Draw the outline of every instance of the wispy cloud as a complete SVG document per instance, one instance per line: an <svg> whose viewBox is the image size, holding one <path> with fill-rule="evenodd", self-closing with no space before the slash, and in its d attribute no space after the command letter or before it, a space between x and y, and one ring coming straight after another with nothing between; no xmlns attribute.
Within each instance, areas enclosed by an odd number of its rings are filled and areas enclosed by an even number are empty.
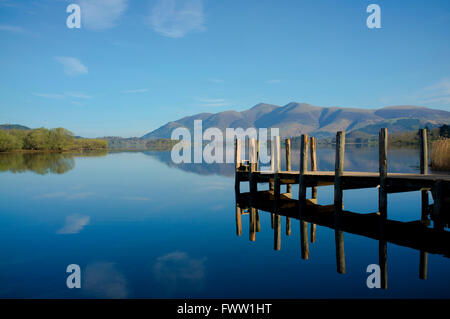
<svg viewBox="0 0 450 319"><path fill-rule="evenodd" d="M121 91L121 93L128 94L144 93L149 91L149 89L145 88L143 89L137 89L127 90Z"/></svg>
<svg viewBox="0 0 450 319"><path fill-rule="evenodd" d="M73 214L66 217L65 225L62 228L57 231L58 234L75 234L80 232L90 221L90 217L77 214Z"/></svg>
<svg viewBox="0 0 450 319"><path fill-rule="evenodd" d="M79 4L81 9L82 27L94 30L103 30L112 28L116 26L117 22L126 10L128 5L128 0L79 0Z"/></svg>
<svg viewBox="0 0 450 319"><path fill-rule="evenodd" d="M53 99L60 99L65 98L65 95L61 94L47 93L32 93L33 95L44 98Z"/></svg>
<svg viewBox="0 0 450 319"><path fill-rule="evenodd" d="M21 33L25 32L25 30L24 28L19 26L9 25L0 24L0 31L5 31L17 33Z"/></svg>
<svg viewBox="0 0 450 319"><path fill-rule="evenodd" d="M93 97L80 92L69 92L65 94L68 96L82 99L90 99Z"/></svg>
<svg viewBox="0 0 450 319"><path fill-rule="evenodd" d="M201 98L196 98L196 101L200 103L199 106L208 107L213 107L230 106L231 104L230 102L224 99L219 99Z"/></svg>
<svg viewBox="0 0 450 319"><path fill-rule="evenodd" d="M79 59L72 57L55 57L56 61L63 65L64 71L67 75L74 76L88 73L88 69Z"/></svg>
<svg viewBox="0 0 450 319"><path fill-rule="evenodd" d="M281 82L281 80L277 79L271 79L273 80L269 80L264 83L271 84L276 84Z"/></svg>
<svg viewBox="0 0 450 319"><path fill-rule="evenodd" d="M35 196L35 199L45 199L60 198L70 200L79 199L83 199L93 195L95 194L91 192L77 193L57 192L53 192L55 193L48 193Z"/></svg>
<svg viewBox="0 0 450 319"><path fill-rule="evenodd" d="M122 199L132 201L149 201L150 199L150 198L142 196L126 196L122 197Z"/></svg>
<svg viewBox="0 0 450 319"><path fill-rule="evenodd" d="M184 36L188 33L194 31L205 31L204 20L204 15L203 0L159 0L153 8L149 18L149 22L153 29L162 35L173 38L179 38Z"/></svg>
<svg viewBox="0 0 450 319"><path fill-rule="evenodd" d="M32 94L39 97L50 99L62 99L68 97L76 98L81 99L90 99L93 97L92 96L79 92L68 92L63 94L57 93L45 93L33 92Z"/></svg>
<svg viewBox="0 0 450 319"><path fill-rule="evenodd" d="M429 104L440 104L444 106L450 106L450 78L445 78L437 83L427 87L422 90L420 99L422 103Z"/></svg>

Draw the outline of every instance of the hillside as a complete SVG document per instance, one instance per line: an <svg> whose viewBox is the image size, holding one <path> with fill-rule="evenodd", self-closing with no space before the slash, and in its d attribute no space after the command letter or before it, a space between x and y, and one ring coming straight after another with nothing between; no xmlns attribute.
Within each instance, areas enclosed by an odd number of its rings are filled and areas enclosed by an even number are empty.
<svg viewBox="0 0 450 319"><path fill-rule="evenodd" d="M450 123L450 112L423 107L413 106L392 106L379 109L364 109L337 107L321 107L303 103L292 102L283 106L260 103L249 109L241 112L233 111L227 111L216 113L202 113L170 122L151 132L141 137L147 139L170 138L173 130L178 127L186 127L192 131L194 120L201 119L203 123L203 128L216 127L224 131L227 128L246 128L250 127L263 128L279 127L281 136L297 136L306 133L319 137L328 137L334 135L336 131L343 130L349 132L357 130L368 135L376 134L381 127L387 127L390 132L399 132L408 131L427 126L432 127Z"/></svg>
<svg viewBox="0 0 450 319"><path fill-rule="evenodd" d="M1 124L0 126L0 130L30 130L30 128L22 125L14 124Z"/></svg>

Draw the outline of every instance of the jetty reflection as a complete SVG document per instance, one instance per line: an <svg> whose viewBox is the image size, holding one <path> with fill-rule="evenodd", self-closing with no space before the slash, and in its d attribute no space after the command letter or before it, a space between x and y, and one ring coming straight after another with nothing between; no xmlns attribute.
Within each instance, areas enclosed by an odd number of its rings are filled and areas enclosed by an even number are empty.
<svg viewBox="0 0 450 319"><path fill-rule="evenodd" d="M381 271L381 280L382 288L387 288L387 244L391 243L420 251L419 270L419 276L422 280L427 278L427 263L428 253L437 254L450 258L450 232L438 230L429 227L431 221L427 218L409 222L403 222L383 218L379 212L365 214L347 211L334 205L317 205L317 199L307 199L303 212L299 217L299 201L293 198L291 193L280 194L279 200L275 200L273 191L259 191L254 194L236 192L236 232L237 236L242 236L242 218L249 218L249 241L256 241L256 232L261 232L260 213L271 213L271 228L274 234L274 250L281 250L282 216L285 221L285 233L289 237L298 219L300 235L300 248L301 258L305 260L309 259L310 242L315 244L317 226L327 227L335 231L336 262L337 272L345 275L344 232L359 235L379 241L379 264ZM431 206L427 206L424 210L429 210Z"/></svg>

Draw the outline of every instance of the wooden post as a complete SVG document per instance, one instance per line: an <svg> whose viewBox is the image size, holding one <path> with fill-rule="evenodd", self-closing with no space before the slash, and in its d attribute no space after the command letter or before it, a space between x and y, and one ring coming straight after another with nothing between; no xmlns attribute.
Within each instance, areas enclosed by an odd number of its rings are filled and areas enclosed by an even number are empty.
<svg viewBox="0 0 450 319"><path fill-rule="evenodd" d="M301 218L302 212L303 211L306 203L306 186L304 174L307 172L308 152L308 142L309 142L307 134L303 134L301 137L300 161L299 182L299 213Z"/></svg>
<svg viewBox="0 0 450 319"><path fill-rule="evenodd" d="M427 129L419 129L420 139L420 174L428 174L428 150L427 133ZM420 251L419 274L419 278L423 280L427 280L427 271L428 253L422 250ZM428 212L429 201L428 194L428 190L421 190L421 220L425 222L427 220Z"/></svg>
<svg viewBox="0 0 450 319"><path fill-rule="evenodd" d="M236 232L237 236L241 236L242 232L242 221L241 223L242 210L239 206L237 202L236 203Z"/></svg>
<svg viewBox="0 0 450 319"><path fill-rule="evenodd" d="M291 235L291 219L288 217L286 217L286 235L289 236Z"/></svg>
<svg viewBox="0 0 450 319"><path fill-rule="evenodd" d="M380 177L379 198L379 210L382 222L381 225L384 225L384 222L387 218L387 187L386 183L387 173L387 163L388 141L388 133L386 128L381 128L379 135L379 173Z"/></svg>
<svg viewBox="0 0 450 319"><path fill-rule="evenodd" d="M443 229L442 216L441 217L443 203L442 203L444 199L443 197L442 182L443 181L439 180L435 183L434 188L434 195L433 216L433 225L434 229L438 230L442 230Z"/></svg>
<svg viewBox="0 0 450 319"><path fill-rule="evenodd" d="M346 270L345 261L344 240L343 235L343 231L339 230L339 228L335 228L335 238L336 258L337 272L341 274L345 274Z"/></svg>
<svg viewBox="0 0 450 319"><path fill-rule="evenodd" d="M289 138L285 139L285 143L286 161L286 171L291 171L291 142ZM289 184L287 185L286 186L286 191L287 193L291 193L291 185Z"/></svg>
<svg viewBox="0 0 450 319"><path fill-rule="evenodd" d="M311 228L310 230L311 234L311 238L310 239L311 243L315 243L316 241L316 224L312 223L310 223Z"/></svg>
<svg viewBox="0 0 450 319"><path fill-rule="evenodd" d="M240 170L241 164L241 140L239 139L235 139L235 189L238 193L240 190L240 181L238 173L239 168Z"/></svg>
<svg viewBox="0 0 450 319"><path fill-rule="evenodd" d="M252 208L252 206L249 210L250 223L249 224L250 227L249 232L249 238L251 242L256 241L256 217L255 208Z"/></svg>
<svg viewBox="0 0 450 319"><path fill-rule="evenodd" d="M424 251L421 250L420 252L420 256L419 273L419 278L423 280L427 280L427 269L428 253Z"/></svg>
<svg viewBox="0 0 450 319"><path fill-rule="evenodd" d="M301 219L300 220L300 227L301 247L301 258L305 260L308 260L309 258L309 252L308 233L308 223L305 221Z"/></svg>
<svg viewBox="0 0 450 319"><path fill-rule="evenodd" d="M257 143L256 158L256 170L259 171L259 167L260 151L260 141L261 140L257 139Z"/></svg>
<svg viewBox="0 0 450 319"><path fill-rule="evenodd" d="M255 140L254 138L250 138L249 143L249 162L250 182L250 192L254 195L257 191L257 186L255 173L257 165L256 162L257 155Z"/></svg>
<svg viewBox="0 0 450 319"><path fill-rule="evenodd" d="M259 209L256 209L256 232L260 232L261 230L261 225L260 220Z"/></svg>
<svg viewBox="0 0 450 319"><path fill-rule="evenodd" d="M310 148L311 166L311 171L317 171L317 163L316 148L316 144L315 137L310 137ZM316 224L312 223L310 223L310 229L311 235L310 239L311 243L315 243L316 239ZM312 199L317 205L317 186L313 186L311 189Z"/></svg>
<svg viewBox="0 0 450 319"><path fill-rule="evenodd" d="M316 144L315 137L311 137L310 140L310 146L311 166L311 171L317 171L317 163L316 148ZM318 187L314 186L312 188L312 199L317 199L317 188Z"/></svg>
<svg viewBox="0 0 450 319"><path fill-rule="evenodd" d="M427 133L427 129L422 129L418 132L420 132L420 173L423 174L427 174L428 172L428 152Z"/></svg>
<svg viewBox="0 0 450 319"><path fill-rule="evenodd" d="M281 216L277 214L276 213L275 217L274 240L274 250L275 250L279 251L281 248Z"/></svg>
<svg viewBox="0 0 450 319"><path fill-rule="evenodd" d="M387 289L388 285L387 276L387 242L383 239L385 234L381 234L381 238L379 241L379 263L381 275L381 288L383 289Z"/></svg>
<svg viewBox="0 0 450 319"><path fill-rule="evenodd" d="M344 167L345 142L345 132L339 131L336 136L336 145L335 168L335 172L334 195L334 204L336 208L338 208L337 212L340 212L342 210L342 206L343 200L342 202L343 193L342 189L341 176L343 175Z"/></svg>
<svg viewBox="0 0 450 319"><path fill-rule="evenodd" d="M387 289L387 244L384 239L385 235L385 227L387 219L387 186L386 182L387 176L387 167L388 145L388 133L387 128L382 128L379 133L379 175L380 179L379 196L380 229L379 252L379 263L381 274L381 289Z"/></svg>

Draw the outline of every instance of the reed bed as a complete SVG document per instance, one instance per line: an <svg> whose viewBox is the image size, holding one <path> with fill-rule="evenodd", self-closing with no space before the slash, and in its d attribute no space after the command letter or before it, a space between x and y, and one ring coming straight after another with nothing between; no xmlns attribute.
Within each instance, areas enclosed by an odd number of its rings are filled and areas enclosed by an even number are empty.
<svg viewBox="0 0 450 319"><path fill-rule="evenodd" d="M450 138L443 138L433 142L431 148L431 166L433 170L450 171Z"/></svg>

